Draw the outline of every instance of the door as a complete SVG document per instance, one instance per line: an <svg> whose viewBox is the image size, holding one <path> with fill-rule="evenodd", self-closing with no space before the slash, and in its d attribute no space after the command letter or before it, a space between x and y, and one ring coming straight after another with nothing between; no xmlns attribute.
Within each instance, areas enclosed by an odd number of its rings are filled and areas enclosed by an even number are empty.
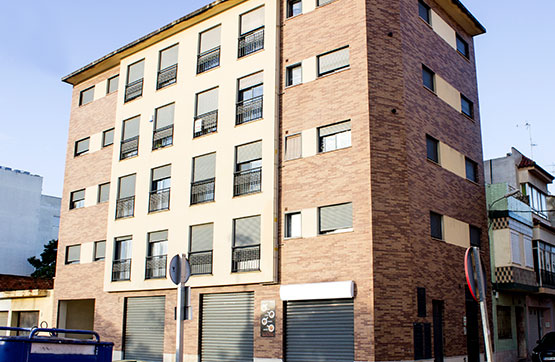
<svg viewBox="0 0 555 362"><path fill-rule="evenodd" d="M147 361L150 362L162 362L163 358L164 331L165 311L165 296L157 296L155 297L138 297L126 298L124 336L124 359Z"/></svg>
<svg viewBox="0 0 555 362"><path fill-rule="evenodd" d="M468 362L479 362L479 324L478 320L479 316L479 306L477 302L473 299L467 286L465 289L466 301L467 345Z"/></svg>
<svg viewBox="0 0 555 362"><path fill-rule="evenodd" d="M434 352L434 356L435 362L443 362L444 358L444 346L443 323L443 301L437 300L433 300L433 334Z"/></svg>

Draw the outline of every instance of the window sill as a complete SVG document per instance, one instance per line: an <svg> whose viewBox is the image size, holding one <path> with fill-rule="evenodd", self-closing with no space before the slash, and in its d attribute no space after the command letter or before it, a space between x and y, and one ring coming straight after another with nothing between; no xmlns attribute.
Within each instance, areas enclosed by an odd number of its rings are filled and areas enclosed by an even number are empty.
<svg viewBox="0 0 555 362"><path fill-rule="evenodd" d="M285 21L287 21L293 19L298 18L305 14L306 13L302 12L299 14L291 16L287 16L285 17Z"/></svg>
<svg viewBox="0 0 555 362"><path fill-rule="evenodd" d="M261 272L260 268L259 270L242 271L231 272L230 275L245 274L261 273Z"/></svg>
<svg viewBox="0 0 555 362"><path fill-rule="evenodd" d="M283 162L287 162L296 160L304 158L301 156L298 157L287 159L286 160L284 156ZM328 151L331 152L333 151Z"/></svg>
<svg viewBox="0 0 555 362"><path fill-rule="evenodd" d="M134 218L134 215L130 216L123 217L117 218L115 218L115 221L123 220L132 219Z"/></svg>
<svg viewBox="0 0 555 362"><path fill-rule="evenodd" d="M347 71L351 69L351 68L350 64L349 66L333 71L332 72L321 75L317 75L317 78L315 79L322 79L342 72Z"/></svg>
<svg viewBox="0 0 555 362"><path fill-rule="evenodd" d="M102 149L106 148L112 146L113 146L113 142L112 144L104 145L100 148Z"/></svg>
<svg viewBox="0 0 555 362"><path fill-rule="evenodd" d="M170 208L166 208L168 209L159 210L149 211L147 214L149 215L162 213L170 211Z"/></svg>
<svg viewBox="0 0 555 362"><path fill-rule="evenodd" d="M177 85L177 78L176 81L174 83L166 85L160 88L157 88L156 91L157 92L164 90L173 86Z"/></svg>
<svg viewBox="0 0 555 362"><path fill-rule="evenodd" d="M432 164L438 167L444 168L443 167L440 163L435 161L428 158L426 158L427 161Z"/></svg>
<svg viewBox="0 0 555 362"><path fill-rule="evenodd" d="M153 148L152 151L153 152L158 151L164 149L165 149L173 147L173 142L171 145L163 146L157 148Z"/></svg>
<svg viewBox="0 0 555 362"><path fill-rule="evenodd" d="M241 57L238 57L237 60L240 60L251 57L252 56L260 53L264 51L265 49L266 48L261 48L263 49L260 49L254 52L248 54Z"/></svg>
<svg viewBox="0 0 555 362"><path fill-rule="evenodd" d="M138 153L137 155L132 156L121 159L120 157L119 163L120 162L132 159L139 157Z"/></svg>
<svg viewBox="0 0 555 362"><path fill-rule="evenodd" d="M141 99L143 98L143 95L139 96L133 99L126 101L124 99L124 105L128 104Z"/></svg>
<svg viewBox="0 0 555 362"><path fill-rule="evenodd" d="M446 243L446 240L439 238L438 238L431 236L431 239L435 241L438 241Z"/></svg>
<svg viewBox="0 0 555 362"><path fill-rule="evenodd" d="M293 85L286 85L284 89L287 90L292 88L297 87L304 84L302 81L301 82Z"/></svg>
<svg viewBox="0 0 555 362"><path fill-rule="evenodd" d="M333 150L325 151L319 151L315 154L318 155L323 155L339 151L351 149L352 148L352 144L351 146L344 147L342 148L338 148Z"/></svg>
<svg viewBox="0 0 555 362"><path fill-rule="evenodd" d="M423 88L432 94L437 97L439 97L437 93L433 90L424 85L422 85Z"/></svg>
<svg viewBox="0 0 555 362"><path fill-rule="evenodd" d="M192 204L191 202L189 205L191 207L205 205L210 204L214 204L216 202L215 198L214 200L202 202Z"/></svg>
<svg viewBox="0 0 555 362"><path fill-rule="evenodd" d="M350 229L345 229L337 230L332 232L324 233L318 233L318 236L328 236L340 234L349 233L355 232L353 228L348 228Z"/></svg>
<svg viewBox="0 0 555 362"><path fill-rule="evenodd" d="M80 207L69 208L69 210L70 212L76 210L80 209L84 209L86 207L84 206Z"/></svg>
<svg viewBox="0 0 555 362"><path fill-rule="evenodd" d="M165 276L161 277L157 277L145 278L144 279L145 282L152 281L156 281L165 280L168 278Z"/></svg>
<svg viewBox="0 0 555 362"><path fill-rule="evenodd" d="M418 15L418 18L432 30L434 30L432 25L424 19Z"/></svg>
<svg viewBox="0 0 555 362"><path fill-rule="evenodd" d="M211 132L201 135L195 137L193 134L193 140L194 140L203 138L213 134L217 134L218 133L217 129L216 131ZM194 132L192 133L194 134ZM237 125L236 126L237 128Z"/></svg>
<svg viewBox="0 0 555 362"><path fill-rule="evenodd" d="M466 114L461 111L460 114L464 116L466 118L474 122L476 122L476 120L472 117Z"/></svg>
<svg viewBox="0 0 555 362"><path fill-rule="evenodd" d="M105 260L105 258L103 258L101 259L93 260L93 263L100 262L104 262Z"/></svg>
<svg viewBox="0 0 555 362"><path fill-rule="evenodd" d="M262 193L262 190L260 190L260 191L248 193L240 195L233 196L233 199L236 199L250 196L260 194Z"/></svg>
<svg viewBox="0 0 555 362"><path fill-rule="evenodd" d="M477 186L481 185L476 181L471 180L467 178L465 178L465 180L476 186Z"/></svg>
<svg viewBox="0 0 555 362"><path fill-rule="evenodd" d="M191 274L191 277L209 277L213 276L213 273L205 273L201 274Z"/></svg>
<svg viewBox="0 0 555 362"><path fill-rule="evenodd" d="M263 121L264 119L264 117L263 117L253 120L241 123L242 124L235 124L234 128L240 127L244 125L251 124L255 122Z"/></svg>
<svg viewBox="0 0 555 362"><path fill-rule="evenodd" d="M470 63L470 58L466 56L462 53L456 49L455 48L456 53L457 53L468 62Z"/></svg>
<svg viewBox="0 0 555 362"><path fill-rule="evenodd" d="M295 240L303 239L303 237L301 236L296 236L292 237L284 237L283 239L284 241Z"/></svg>

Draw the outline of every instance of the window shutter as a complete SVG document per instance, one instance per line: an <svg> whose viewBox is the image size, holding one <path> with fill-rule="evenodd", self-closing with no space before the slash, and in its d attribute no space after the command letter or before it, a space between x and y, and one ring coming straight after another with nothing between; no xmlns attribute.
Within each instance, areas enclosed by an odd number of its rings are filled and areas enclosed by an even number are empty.
<svg viewBox="0 0 555 362"><path fill-rule="evenodd" d="M106 242L104 241L100 241L95 243L95 259L100 259L105 258L105 252Z"/></svg>
<svg viewBox="0 0 555 362"><path fill-rule="evenodd" d="M425 288L417 288L417 313L418 317L426 317L426 292Z"/></svg>
<svg viewBox="0 0 555 362"><path fill-rule="evenodd" d="M144 60L135 63L128 66L128 75L127 84L129 84L139 80L143 78L144 74Z"/></svg>
<svg viewBox="0 0 555 362"><path fill-rule="evenodd" d="M140 117L138 116L124 121L123 124L123 135L122 139L125 140L138 136L139 134Z"/></svg>
<svg viewBox="0 0 555 362"><path fill-rule="evenodd" d="M110 129L110 130L105 131L103 135L104 136L103 141L103 146L107 146L113 144L114 140L114 129Z"/></svg>
<svg viewBox="0 0 555 362"><path fill-rule="evenodd" d="M263 72L259 72L239 79L239 89L240 91L263 83Z"/></svg>
<svg viewBox="0 0 555 362"><path fill-rule="evenodd" d="M241 27L241 35L261 27L264 25L264 7L261 7L241 15L241 21L240 19Z"/></svg>
<svg viewBox="0 0 555 362"><path fill-rule="evenodd" d="M323 137L329 135L351 130L351 123L350 121L347 121L343 122L324 127L319 128L319 137Z"/></svg>
<svg viewBox="0 0 555 362"><path fill-rule="evenodd" d="M198 225L191 227L191 248L190 252L208 251L212 250L213 238L213 225L211 222L210 224Z"/></svg>
<svg viewBox="0 0 555 362"><path fill-rule="evenodd" d="M109 200L110 184L111 183L107 183L99 186L99 196L98 201L100 202L104 202Z"/></svg>
<svg viewBox="0 0 555 362"><path fill-rule="evenodd" d="M193 182L196 182L204 180L211 179L215 177L215 169L216 153L212 153L204 156L195 157L193 161L194 165L193 174Z"/></svg>
<svg viewBox="0 0 555 362"><path fill-rule="evenodd" d="M346 47L318 57L319 65L319 75L334 71L334 70L342 68L349 66L349 49L350 48Z"/></svg>
<svg viewBox="0 0 555 362"><path fill-rule="evenodd" d="M340 229L352 228L352 203L343 204L323 207L320 208L320 232L329 232Z"/></svg>
<svg viewBox="0 0 555 362"><path fill-rule="evenodd" d="M289 160L293 159L300 158L302 153L302 145L301 141L302 139L301 134L296 134L298 135L294 135L286 137L285 154L285 160Z"/></svg>
<svg viewBox="0 0 555 362"><path fill-rule="evenodd" d="M132 174L134 175L124 176L126 177L121 177L119 181L119 195L118 199L121 199L129 197L134 196L135 192L135 184L136 174Z"/></svg>
<svg viewBox="0 0 555 362"><path fill-rule="evenodd" d="M153 169L152 177L152 181L156 181L164 179L171 177L171 165L166 165L168 166L165 166Z"/></svg>
<svg viewBox="0 0 555 362"><path fill-rule="evenodd" d="M532 244L532 240L529 236L524 236L523 241L524 241L525 261L525 266L533 268L534 266L534 262Z"/></svg>
<svg viewBox="0 0 555 362"><path fill-rule="evenodd" d="M248 162L253 160L262 159L262 141L256 142L240 146L238 146L236 150L236 154L237 164Z"/></svg>
<svg viewBox="0 0 555 362"><path fill-rule="evenodd" d="M250 217L238 219L235 219L234 236L234 246L238 246L255 245L260 244L260 216L253 216L255 217Z"/></svg>
<svg viewBox="0 0 555 362"><path fill-rule="evenodd" d="M66 259L69 261L79 261L80 259L80 245L76 245L72 246L69 246L67 250L68 255L67 255Z"/></svg>
<svg viewBox="0 0 555 362"><path fill-rule="evenodd" d="M160 54L160 70L162 70L166 68L174 65L177 64L178 60L178 45L175 45L171 47L161 51Z"/></svg>
<svg viewBox="0 0 555 362"><path fill-rule="evenodd" d="M218 87L210 90L197 94L197 103L196 116L201 115L218 109Z"/></svg>
<svg viewBox="0 0 555 362"><path fill-rule="evenodd" d="M168 231L166 230L162 230L164 231L153 232L149 233L149 242L154 242L167 241L168 239Z"/></svg>
<svg viewBox="0 0 555 362"><path fill-rule="evenodd" d="M80 190L72 193L72 201L83 200L85 197L85 190Z"/></svg>
<svg viewBox="0 0 555 362"><path fill-rule="evenodd" d="M521 264L520 245L520 235L517 233L511 232L511 248L512 262L519 264Z"/></svg>
<svg viewBox="0 0 555 362"><path fill-rule="evenodd" d="M211 50L220 46L221 40L221 26L217 26L200 34L200 53L203 53L207 51Z"/></svg>
<svg viewBox="0 0 555 362"><path fill-rule="evenodd" d="M173 103L156 109L155 124L155 129L160 129L172 125L174 122L174 114L175 104Z"/></svg>

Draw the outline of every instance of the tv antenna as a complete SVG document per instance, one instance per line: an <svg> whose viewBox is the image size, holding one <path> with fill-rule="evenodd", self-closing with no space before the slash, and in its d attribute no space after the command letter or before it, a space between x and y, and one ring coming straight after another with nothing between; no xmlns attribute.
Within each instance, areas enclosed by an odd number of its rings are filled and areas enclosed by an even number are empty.
<svg viewBox="0 0 555 362"><path fill-rule="evenodd" d="M529 134L530 150L530 157L533 161L534 158L533 153L534 146L535 147L538 145L533 142L532 133L532 124L528 122L526 122L522 125L517 124L516 127L523 127L527 128Z"/></svg>

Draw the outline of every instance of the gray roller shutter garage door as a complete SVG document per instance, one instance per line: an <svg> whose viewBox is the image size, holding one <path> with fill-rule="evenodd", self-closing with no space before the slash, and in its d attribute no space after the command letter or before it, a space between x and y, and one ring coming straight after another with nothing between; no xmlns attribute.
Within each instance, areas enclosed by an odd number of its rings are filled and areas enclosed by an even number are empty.
<svg viewBox="0 0 555 362"><path fill-rule="evenodd" d="M165 311L165 296L157 296L155 297L140 297L126 298L126 306L124 338L124 359L137 360L152 362L162 362L163 358L164 329Z"/></svg>
<svg viewBox="0 0 555 362"><path fill-rule="evenodd" d="M253 328L254 310L254 293L245 293L206 294L202 296L201 333L201 362L253 362L253 346L254 332Z"/></svg>
<svg viewBox="0 0 555 362"><path fill-rule="evenodd" d="M289 301L286 304L286 362L354 362L354 315L352 299L338 299L336 300Z"/></svg>

